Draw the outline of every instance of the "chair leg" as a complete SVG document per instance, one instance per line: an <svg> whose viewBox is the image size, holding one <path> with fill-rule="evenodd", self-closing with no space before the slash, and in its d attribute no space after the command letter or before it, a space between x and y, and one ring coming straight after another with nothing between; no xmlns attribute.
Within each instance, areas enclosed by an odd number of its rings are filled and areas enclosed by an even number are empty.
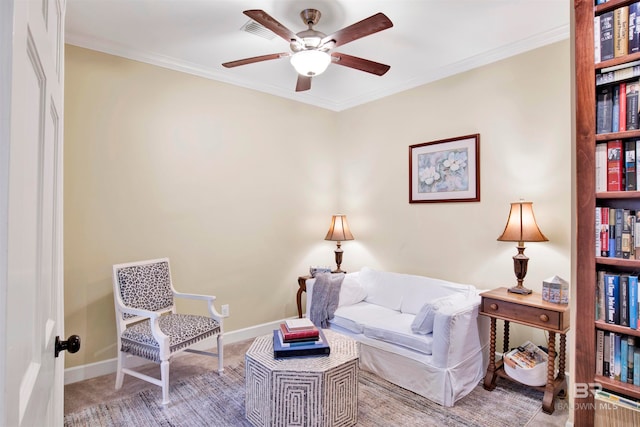
<svg viewBox="0 0 640 427"><path fill-rule="evenodd" d="M167 360L162 361L160 366L161 370L162 391L163 399L162 404L165 405L169 404L169 370L170 362Z"/></svg>
<svg viewBox="0 0 640 427"><path fill-rule="evenodd" d="M122 370L123 368L125 355L122 351L118 351L117 363L116 380L115 386L116 390L121 388L123 384L124 374Z"/></svg>
<svg viewBox="0 0 640 427"><path fill-rule="evenodd" d="M224 372L224 366L223 362L224 358L223 341L223 336L218 334L217 338L217 342L218 364L218 373L221 374Z"/></svg>

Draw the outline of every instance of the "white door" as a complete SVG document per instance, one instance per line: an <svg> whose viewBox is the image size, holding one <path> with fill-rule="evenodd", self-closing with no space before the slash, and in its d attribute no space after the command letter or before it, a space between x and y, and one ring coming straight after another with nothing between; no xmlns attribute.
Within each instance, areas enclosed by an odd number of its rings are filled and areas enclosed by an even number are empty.
<svg viewBox="0 0 640 427"><path fill-rule="evenodd" d="M0 411L0 426L45 426L62 425L63 407L63 357L54 358L55 337L63 334L62 183L62 168L64 15L66 0L0 0L0 274L0 382L3 387Z"/></svg>

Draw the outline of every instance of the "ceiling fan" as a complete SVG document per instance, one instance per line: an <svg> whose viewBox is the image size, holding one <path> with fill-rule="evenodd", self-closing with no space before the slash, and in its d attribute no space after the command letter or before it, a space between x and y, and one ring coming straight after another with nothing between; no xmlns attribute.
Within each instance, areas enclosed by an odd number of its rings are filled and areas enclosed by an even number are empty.
<svg viewBox="0 0 640 427"><path fill-rule="evenodd" d="M328 35L313 29L321 17L321 13L315 9L305 9L299 14L308 28L296 34L262 10L247 10L243 13L280 37L290 43L291 52L276 53L227 62L222 64L225 68L230 68L263 61L291 57L291 62L298 73L296 92L309 90L311 86L311 78L324 72L331 62L351 68L382 76L389 70L390 66L369 60L332 51L334 48L375 33L392 27L393 23L384 13L378 13L367 18Z"/></svg>

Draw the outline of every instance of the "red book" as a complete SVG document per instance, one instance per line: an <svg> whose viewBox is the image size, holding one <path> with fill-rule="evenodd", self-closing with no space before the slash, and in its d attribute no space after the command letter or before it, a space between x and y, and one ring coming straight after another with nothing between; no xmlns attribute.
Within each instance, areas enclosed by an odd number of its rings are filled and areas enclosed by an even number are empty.
<svg viewBox="0 0 640 427"><path fill-rule="evenodd" d="M315 328L307 330L293 331L289 331L284 323L281 323L280 326L284 342L288 342L304 340L317 340L319 337L319 329Z"/></svg>
<svg viewBox="0 0 640 427"><path fill-rule="evenodd" d="M624 191L623 172L623 155L622 140L612 140L607 143L607 191Z"/></svg>

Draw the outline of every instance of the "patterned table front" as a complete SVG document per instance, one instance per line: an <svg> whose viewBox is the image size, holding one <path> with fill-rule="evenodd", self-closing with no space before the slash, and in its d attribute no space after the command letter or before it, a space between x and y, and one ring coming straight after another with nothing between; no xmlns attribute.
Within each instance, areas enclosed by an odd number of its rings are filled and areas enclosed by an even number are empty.
<svg viewBox="0 0 640 427"><path fill-rule="evenodd" d="M255 426L354 426L357 421L358 351L357 341L329 330L323 330L331 349L330 356L311 356L273 359L273 335L268 335L257 338L246 353L246 392L245 407L247 419Z"/></svg>

